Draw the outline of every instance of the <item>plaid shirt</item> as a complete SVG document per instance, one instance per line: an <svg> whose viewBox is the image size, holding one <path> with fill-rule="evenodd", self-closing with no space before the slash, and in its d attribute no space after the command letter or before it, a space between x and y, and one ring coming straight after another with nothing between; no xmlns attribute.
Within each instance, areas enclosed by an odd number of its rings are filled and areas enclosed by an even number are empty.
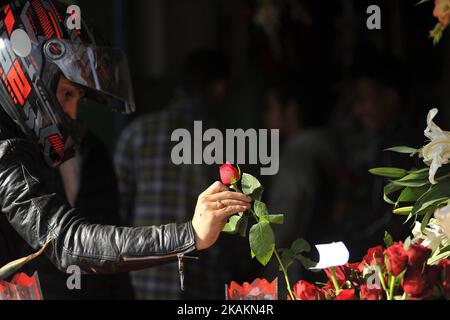
<svg viewBox="0 0 450 320"><path fill-rule="evenodd" d="M171 151L177 142L171 142L171 134L175 129L182 128L189 130L193 138L193 125L195 120L202 120L205 128L215 123L209 118L203 103L199 100L192 99L177 102L164 111L137 119L122 133L116 149L115 162L120 192L121 212L125 221L134 226L159 225L174 222L180 223L192 219L198 195L217 179L217 174L209 173L217 171L216 166L190 165L174 165L171 160ZM222 263L220 246L202 253L199 261L185 260L185 293L180 292L180 282L177 263L132 273L132 280L137 299L224 299L224 284L231 279Z"/></svg>

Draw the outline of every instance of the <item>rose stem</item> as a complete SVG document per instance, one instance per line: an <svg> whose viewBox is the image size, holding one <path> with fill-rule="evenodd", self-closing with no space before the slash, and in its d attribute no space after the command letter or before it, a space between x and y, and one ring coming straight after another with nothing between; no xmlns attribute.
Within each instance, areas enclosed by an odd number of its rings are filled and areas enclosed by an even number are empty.
<svg viewBox="0 0 450 320"><path fill-rule="evenodd" d="M392 300L393 298L393 293L395 285L395 276L391 275L390 276L390 281L389 296L389 300Z"/></svg>
<svg viewBox="0 0 450 320"><path fill-rule="evenodd" d="M332 278L332 281L336 291L336 295L338 295L340 293L341 289L337 280L335 272L335 267L331 267L330 270Z"/></svg>
<svg viewBox="0 0 450 320"><path fill-rule="evenodd" d="M278 254L276 246L275 245L274 252L276 257L284 275L285 280L287 287L287 289L292 300L296 300L296 298L293 293L291 287L287 271L282 263L282 262ZM259 218L254 211L253 208L250 208L250 212L258 223L259 223ZM235 191L241 193L243 193L239 188L235 182L232 186Z"/></svg>

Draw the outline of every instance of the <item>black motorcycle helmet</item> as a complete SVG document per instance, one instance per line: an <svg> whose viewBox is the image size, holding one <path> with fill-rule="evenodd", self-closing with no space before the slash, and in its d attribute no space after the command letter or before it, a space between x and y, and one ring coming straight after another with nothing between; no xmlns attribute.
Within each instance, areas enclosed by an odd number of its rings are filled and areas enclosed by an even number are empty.
<svg viewBox="0 0 450 320"><path fill-rule="evenodd" d="M39 144L46 161L50 166L55 167L72 157L81 140L82 133L76 121L72 120L63 110L56 97L56 86L61 75L85 89L87 96L108 104L112 110L127 113L134 112L135 106L127 59L124 53L120 50L105 46L98 38L91 27L81 15L81 29L74 28L75 11L60 2L49 0L18 0L12 1L1 9L0 18L0 105L26 136Z"/></svg>

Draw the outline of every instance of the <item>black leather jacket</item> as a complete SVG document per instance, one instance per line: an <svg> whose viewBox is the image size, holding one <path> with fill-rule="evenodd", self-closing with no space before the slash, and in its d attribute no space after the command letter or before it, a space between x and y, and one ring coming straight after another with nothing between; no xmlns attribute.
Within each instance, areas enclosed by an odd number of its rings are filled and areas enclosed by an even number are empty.
<svg viewBox="0 0 450 320"><path fill-rule="evenodd" d="M27 141L13 123L1 111L0 119L0 266L18 257L17 256L18 248L23 247L23 240L36 250L40 248L47 242L52 240L45 252L51 261L64 273L70 265L79 266L82 272L90 274L124 272L147 268L183 259L184 255L195 250L195 238L191 222L180 224L131 228L91 224L77 215L77 210L73 208L57 193L51 191L46 178L51 168L47 167L35 143Z"/></svg>

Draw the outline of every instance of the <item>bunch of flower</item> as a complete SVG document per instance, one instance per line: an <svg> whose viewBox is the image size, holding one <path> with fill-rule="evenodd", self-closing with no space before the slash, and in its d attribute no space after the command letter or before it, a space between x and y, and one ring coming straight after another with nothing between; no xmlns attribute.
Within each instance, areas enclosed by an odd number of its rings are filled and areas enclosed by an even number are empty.
<svg viewBox="0 0 450 320"><path fill-rule="evenodd" d="M408 170L400 168L376 168L369 171L373 174L388 178L389 182L384 189L384 200L394 206L394 213L407 216L406 222L414 219L412 235L403 242L393 243L391 236L387 232L385 238L386 250L381 246L371 248L361 262L325 270L330 281L321 288L302 281L294 286L293 292L297 299L374 300L386 300L450 299L450 236L450 132L443 131L433 121L439 110L433 108L428 115L425 136L431 141L421 149L406 147L391 148L386 151L403 153L422 158L427 168Z"/></svg>
<svg viewBox="0 0 450 320"><path fill-rule="evenodd" d="M404 241L394 243L392 238L386 231L385 240L385 248L379 246L369 249L362 261L324 269L329 281L325 284L315 285L302 280L292 287L286 271L295 260L301 262L306 269L312 267L316 264L302 255L310 251L310 246L304 239L297 239L289 249L277 249L271 224L283 224L283 215L270 214L261 199L263 188L257 179L250 175L241 173L228 163L220 168L222 182L236 191L245 193L254 199L253 208L247 213L242 213L231 218L224 231L246 235L249 220L253 219L256 223L250 228L249 238L252 257L256 257L264 266L275 256L285 277L290 300L387 300L450 299L450 212L450 132L443 131L433 121L439 110L434 109L429 112L425 136L431 141L420 150L409 147L395 147L386 150L420 157L428 167L409 170L391 167L375 168L369 171L373 174L387 178L389 182L384 189L384 200L394 206L393 213L407 216L406 223L414 219L412 235ZM242 191L236 184L241 181Z"/></svg>
<svg viewBox="0 0 450 320"><path fill-rule="evenodd" d="M369 249L366 255L361 262L327 269L325 271L329 280L325 285L317 286L305 281L299 281L293 288L293 292L297 300L405 300L434 299L450 298L450 260L441 260L436 264L432 265L428 263L433 251L419 243L398 243L388 243L386 250L379 246Z"/></svg>
<svg viewBox="0 0 450 320"><path fill-rule="evenodd" d="M220 175L222 183L229 186L233 190L237 192L241 192L251 197L253 200L252 208L247 212L240 213L230 218L223 231L232 234L238 234L244 237L248 234L251 256L256 259L265 267L274 256L278 263L281 272L283 272L290 298L295 300L295 296L292 291L290 282L287 271L294 261L299 261L306 268L312 267L316 264L302 254L310 251L310 246L304 239L298 239L293 242L290 248L277 249L275 242L275 238L272 226L279 225L284 223L284 214L274 214L269 212L265 203L261 201L264 189L258 179L251 175L246 173L241 174L240 169L232 166L229 162L220 167Z"/></svg>

